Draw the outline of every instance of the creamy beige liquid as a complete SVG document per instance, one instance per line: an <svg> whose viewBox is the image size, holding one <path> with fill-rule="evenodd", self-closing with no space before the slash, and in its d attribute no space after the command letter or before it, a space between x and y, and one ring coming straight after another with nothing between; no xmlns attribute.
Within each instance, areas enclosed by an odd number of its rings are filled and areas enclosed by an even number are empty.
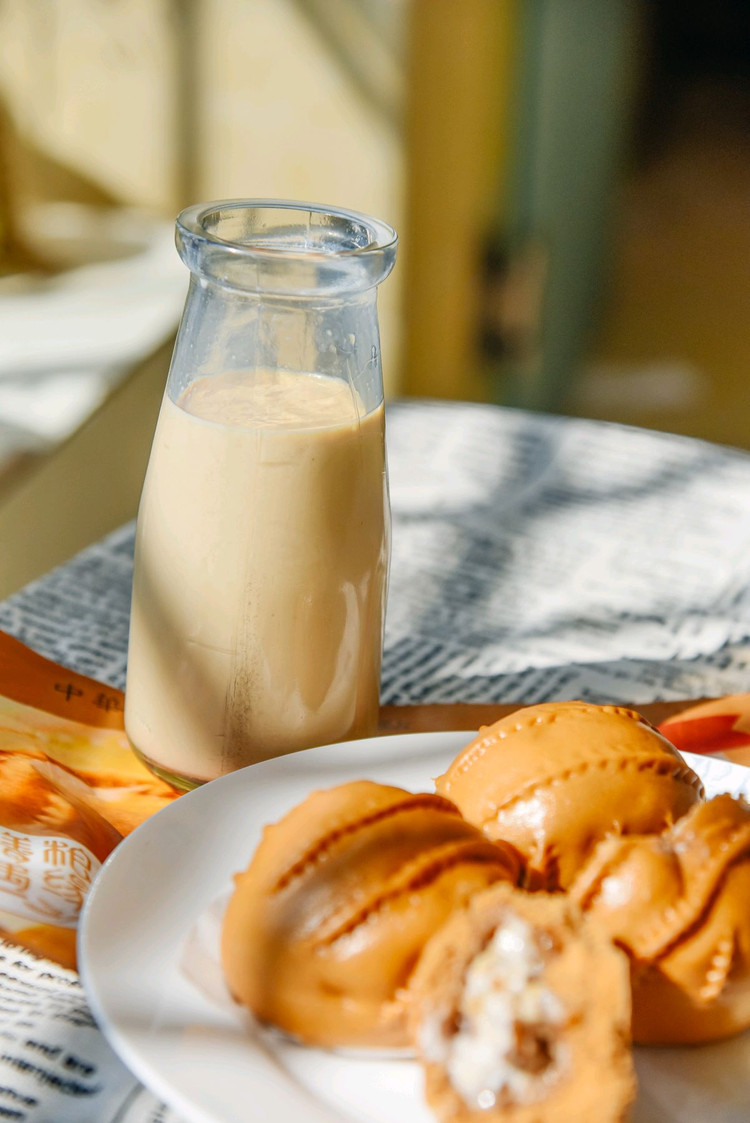
<svg viewBox="0 0 750 1123"><path fill-rule="evenodd" d="M176 403L164 396L138 517L125 715L128 737L145 759L166 773L204 781L253 762L308 746L372 734L376 728L388 546L383 406L360 419L357 400L346 383L314 375L268 372L246 378L228 373L197 380Z"/></svg>

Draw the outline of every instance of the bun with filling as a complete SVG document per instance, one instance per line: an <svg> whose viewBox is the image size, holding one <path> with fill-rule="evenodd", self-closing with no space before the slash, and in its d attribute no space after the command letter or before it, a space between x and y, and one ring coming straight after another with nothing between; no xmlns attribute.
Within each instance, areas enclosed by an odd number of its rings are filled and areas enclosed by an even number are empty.
<svg viewBox="0 0 750 1123"><path fill-rule="evenodd" d="M425 1073L426 1100L443 1123L620 1123L634 1097L635 1085L629 1043L630 995L627 958L562 895L530 894L498 884L473 898L467 908L453 915L427 945L413 980L412 1026Z"/></svg>

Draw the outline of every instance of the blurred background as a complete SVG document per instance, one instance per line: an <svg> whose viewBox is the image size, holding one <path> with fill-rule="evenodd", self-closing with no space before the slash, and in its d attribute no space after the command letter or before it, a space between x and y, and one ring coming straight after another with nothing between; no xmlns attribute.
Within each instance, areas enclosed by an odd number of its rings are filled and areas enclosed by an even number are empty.
<svg viewBox="0 0 750 1123"><path fill-rule="evenodd" d="M750 448L750 9L746 0L198 0L0 0L0 596L6 595L134 515L187 279L171 240L174 216L188 202L236 196L304 198L370 212L394 224L401 236L400 261L379 297L387 393L477 400L651 427Z"/></svg>

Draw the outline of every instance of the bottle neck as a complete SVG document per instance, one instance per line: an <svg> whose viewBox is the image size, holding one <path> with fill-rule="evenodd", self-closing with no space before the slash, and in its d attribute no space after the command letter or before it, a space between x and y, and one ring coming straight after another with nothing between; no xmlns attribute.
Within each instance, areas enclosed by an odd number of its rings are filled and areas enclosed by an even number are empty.
<svg viewBox="0 0 750 1123"><path fill-rule="evenodd" d="M376 295L376 288L329 298L256 292L238 292L193 273L169 374L168 393L174 402L195 379L230 372L250 378L258 371L281 370L297 374L314 374L344 380L356 391L367 413L378 406L383 397Z"/></svg>

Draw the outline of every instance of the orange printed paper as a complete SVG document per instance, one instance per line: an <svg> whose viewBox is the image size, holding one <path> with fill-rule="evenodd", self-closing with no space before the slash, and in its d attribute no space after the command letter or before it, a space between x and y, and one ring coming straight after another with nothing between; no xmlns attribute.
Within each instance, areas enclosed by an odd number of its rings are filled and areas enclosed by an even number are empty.
<svg viewBox="0 0 750 1123"><path fill-rule="evenodd" d="M664 722L659 728L678 750L719 755L735 763L750 765L750 693L727 696L689 708Z"/></svg>
<svg viewBox="0 0 750 1123"><path fill-rule="evenodd" d="M135 756L123 731L123 693L48 661L0 631L0 936L68 966L75 966L75 930L81 906L101 864L115 845L142 821L178 796L177 792L149 772Z"/></svg>

